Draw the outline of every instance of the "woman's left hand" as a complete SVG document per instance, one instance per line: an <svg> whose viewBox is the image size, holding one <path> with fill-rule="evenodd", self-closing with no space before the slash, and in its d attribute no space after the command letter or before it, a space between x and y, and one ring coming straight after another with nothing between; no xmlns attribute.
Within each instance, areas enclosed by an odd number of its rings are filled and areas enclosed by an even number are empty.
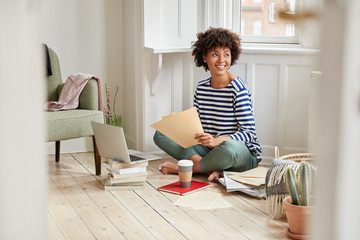
<svg viewBox="0 0 360 240"><path fill-rule="evenodd" d="M195 134L194 138L202 144L202 145L213 148L217 146L220 143L217 143L216 138L214 138L211 134L205 133L198 133L196 134Z"/></svg>

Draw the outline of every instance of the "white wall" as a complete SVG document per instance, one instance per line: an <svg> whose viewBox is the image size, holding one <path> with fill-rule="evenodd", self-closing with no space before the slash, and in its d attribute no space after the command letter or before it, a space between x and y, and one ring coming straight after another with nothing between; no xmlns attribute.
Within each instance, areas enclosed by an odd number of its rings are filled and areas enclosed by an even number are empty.
<svg viewBox="0 0 360 240"><path fill-rule="evenodd" d="M105 64L105 55L106 51L105 44L105 7L103 1L97 0L59 0L55 1L44 1L42 18L43 28L43 36L41 40L54 49L58 56L60 61L62 74L65 82L66 77L77 72L81 72L94 74L101 78L106 78Z"/></svg>
<svg viewBox="0 0 360 240"><path fill-rule="evenodd" d="M143 102L143 70L142 72L143 64L142 52L143 46L143 25L142 4L142 0L123 0L123 20L124 32L123 36L124 60L124 77L123 82L124 86L123 99L124 112L123 117L123 126L129 148L136 149L136 148L141 149L141 135L137 135L142 132L143 115L137 113L144 111L143 110L144 107Z"/></svg>
<svg viewBox="0 0 360 240"><path fill-rule="evenodd" d="M63 81L70 75L74 73L81 72L95 75L99 77L102 82L104 92L104 83L107 82L111 89L112 98L117 85L120 89L117 98L116 113L123 115L123 93L124 89L123 76L123 48L122 39L123 35L122 12L122 1L112 0L108 0L104 1L100 0L54 0L52 1L43 1L43 7L41 16L43 33L41 41L45 43L55 51L59 58ZM92 150L92 141L90 138L61 141L61 152L79 152ZM55 148L54 143L47 143L47 153L53 153Z"/></svg>
<svg viewBox="0 0 360 240"><path fill-rule="evenodd" d="M274 156L274 147L278 145L281 155L297 152L308 152L309 95L310 71L316 69L316 60L317 52L311 51L298 51L287 49L287 51L273 50L269 53L263 49L249 51L246 47L237 64L231 67L230 72L243 78L246 82L253 96L254 112L258 137L263 149L264 162L270 163ZM163 60L162 69L156 82L154 97L150 93L151 69L146 67L144 101L145 109L143 146L144 151L159 151L152 141L154 130L149 125L159 120L161 116L187 109L193 105L193 94L198 81L211 76L201 68L196 68L190 52L184 53L173 53L163 54ZM145 51L147 62L151 61L151 53Z"/></svg>
<svg viewBox="0 0 360 240"><path fill-rule="evenodd" d="M46 161L44 157L44 143L43 114L42 105L44 93L44 75L42 51L40 44L40 2L33 0L15 0L13 1L0 1L0 88L0 110L1 114L0 123L0 190L1 194L0 203L0 239L47 239L46 222L46 198L47 194Z"/></svg>

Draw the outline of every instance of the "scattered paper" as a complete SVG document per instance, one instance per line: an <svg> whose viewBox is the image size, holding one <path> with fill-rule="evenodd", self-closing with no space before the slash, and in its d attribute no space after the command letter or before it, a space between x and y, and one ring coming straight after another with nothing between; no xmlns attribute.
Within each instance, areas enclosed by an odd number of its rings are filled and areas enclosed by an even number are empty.
<svg viewBox="0 0 360 240"><path fill-rule="evenodd" d="M223 199L222 194L210 191L202 191L200 192L194 193L190 195L180 197L178 200L173 203L173 205L176 205L185 207L189 207L193 208L197 210L205 209L210 210L208 209L227 208L232 207L232 205L227 202L227 201Z"/></svg>
<svg viewBox="0 0 360 240"><path fill-rule="evenodd" d="M235 174L238 172L232 172L224 171L224 178L220 178L219 181L221 183L226 187L227 192L231 192L238 191L242 192L257 198L266 198L266 196L265 185L257 186L246 185L236 181L232 180L229 176L233 175L231 174Z"/></svg>
<svg viewBox="0 0 360 240"><path fill-rule="evenodd" d="M259 186L265 184L265 177L268 169L267 167L259 166L258 167L247 171L241 172L233 172L230 174L228 174L228 177L231 178L231 179L241 183L250 185L255 186Z"/></svg>

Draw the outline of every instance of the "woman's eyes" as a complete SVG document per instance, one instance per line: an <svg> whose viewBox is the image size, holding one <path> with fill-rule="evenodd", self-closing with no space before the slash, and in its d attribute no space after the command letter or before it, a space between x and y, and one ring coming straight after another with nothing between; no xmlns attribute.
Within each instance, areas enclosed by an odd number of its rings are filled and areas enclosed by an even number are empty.
<svg viewBox="0 0 360 240"><path fill-rule="evenodd" d="M217 57L218 55L219 54L215 53L211 55L214 57ZM230 54L224 54L225 57L230 57Z"/></svg>

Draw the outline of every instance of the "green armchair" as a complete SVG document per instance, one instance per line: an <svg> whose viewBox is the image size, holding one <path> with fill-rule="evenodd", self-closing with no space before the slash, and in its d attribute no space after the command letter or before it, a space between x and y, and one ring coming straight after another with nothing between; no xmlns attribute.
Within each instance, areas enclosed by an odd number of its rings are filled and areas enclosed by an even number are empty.
<svg viewBox="0 0 360 240"><path fill-rule="evenodd" d="M91 125L91 121L103 123L104 121L103 112L98 110L98 85L96 80L92 78L87 83L81 93L79 99L79 104L78 109L57 111L45 111L46 128L47 132L46 139L47 142L55 142L55 161L59 163L60 157L60 141L65 140L83 137L92 137L94 150L95 167L96 175L101 175L101 158L97 149L95 140ZM61 75L59 60L55 52L50 47L48 49L51 66L52 75L47 76L47 101L58 101L62 89L64 85Z"/></svg>

